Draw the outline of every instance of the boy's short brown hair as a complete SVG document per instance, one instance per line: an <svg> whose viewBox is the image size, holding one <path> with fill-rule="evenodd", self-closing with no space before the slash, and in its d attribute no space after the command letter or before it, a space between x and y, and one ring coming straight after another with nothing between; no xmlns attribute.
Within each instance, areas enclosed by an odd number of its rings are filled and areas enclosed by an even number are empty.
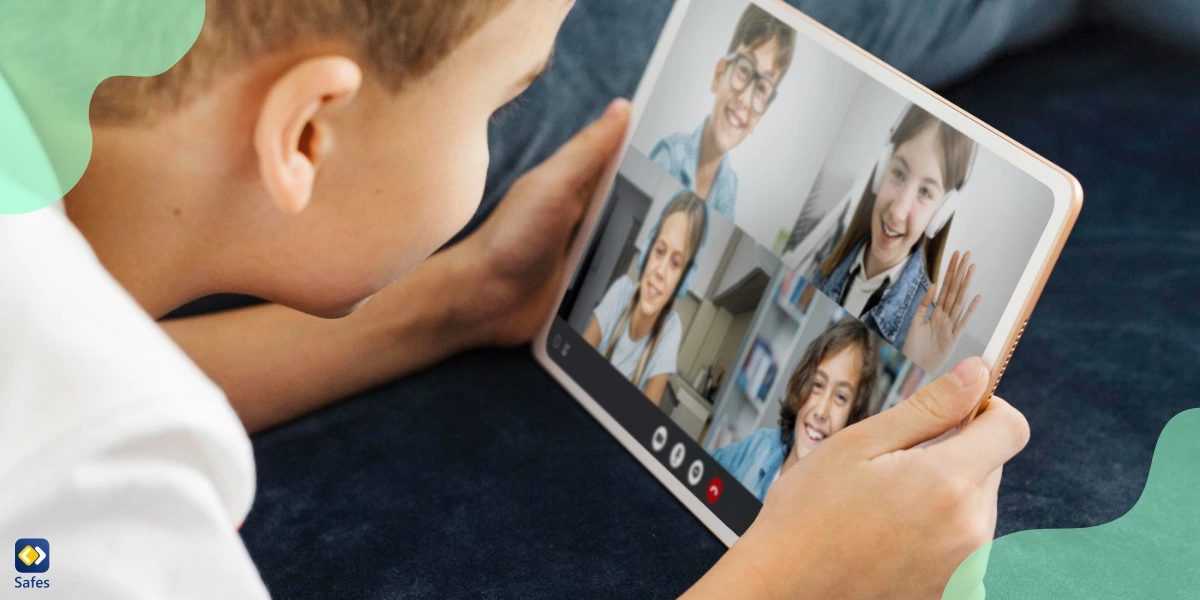
<svg viewBox="0 0 1200 600"><path fill-rule="evenodd" d="M796 41L796 34L795 30L755 4L749 4L738 21L727 53L734 53L742 44L751 50L755 50L772 40L776 40L778 47L776 62L778 72L776 83L782 80L792 64Z"/></svg>
<svg viewBox="0 0 1200 600"><path fill-rule="evenodd" d="M92 119L102 121L129 121L172 110L183 104L221 72L238 63L276 52L327 41L345 44L367 72L392 90L426 73L512 0L206 0L205 23L195 44L179 63L159 76L146 78L118 77L107 80L96 91L91 104Z"/></svg>

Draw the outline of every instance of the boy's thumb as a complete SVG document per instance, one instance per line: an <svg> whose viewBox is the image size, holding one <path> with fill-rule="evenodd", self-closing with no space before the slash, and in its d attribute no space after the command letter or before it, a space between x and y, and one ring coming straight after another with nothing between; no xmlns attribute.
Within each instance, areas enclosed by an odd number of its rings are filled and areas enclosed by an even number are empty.
<svg viewBox="0 0 1200 600"><path fill-rule="evenodd" d="M628 122L630 106L627 100L617 99L611 103L601 117L575 136L552 156L546 166L553 165L551 171L559 181L555 183L565 189L578 189L586 195L590 195L590 186L594 185L596 179L604 170L622 142Z"/></svg>
<svg viewBox="0 0 1200 600"><path fill-rule="evenodd" d="M983 395L990 379L986 363L980 358L970 358L961 362L948 373L922 388L900 404L862 423L868 431L863 432L872 457L899 450L908 449L938 437L960 424L971 411L975 409Z"/></svg>

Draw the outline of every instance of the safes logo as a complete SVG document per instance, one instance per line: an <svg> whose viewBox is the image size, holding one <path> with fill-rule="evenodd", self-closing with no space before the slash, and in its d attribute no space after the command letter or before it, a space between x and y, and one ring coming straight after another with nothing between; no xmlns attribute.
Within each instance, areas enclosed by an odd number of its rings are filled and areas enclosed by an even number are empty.
<svg viewBox="0 0 1200 600"><path fill-rule="evenodd" d="M50 566L50 545L47 540L38 538L23 538L17 540L14 547L15 565L17 573L46 573ZM14 588L34 588L41 589L48 588L50 584L49 580L36 577L24 577L18 576L14 578Z"/></svg>
<svg viewBox="0 0 1200 600"><path fill-rule="evenodd" d="M21 573L44 573L48 571L50 565L49 548L48 540L35 538L24 538L17 540L15 547L16 563L15 561L16 570Z"/></svg>

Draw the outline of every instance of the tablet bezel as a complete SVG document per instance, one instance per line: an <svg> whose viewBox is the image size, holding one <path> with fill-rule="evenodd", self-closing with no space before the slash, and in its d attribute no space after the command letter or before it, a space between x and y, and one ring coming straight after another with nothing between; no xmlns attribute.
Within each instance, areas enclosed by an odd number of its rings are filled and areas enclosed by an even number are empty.
<svg viewBox="0 0 1200 600"><path fill-rule="evenodd" d="M971 138L1052 190L1054 206L1045 228L997 326L982 355L991 369L991 384L972 417L986 408L986 401L995 390L1081 208L1083 195L1080 183L1071 174L969 114L781 0L750 0L792 27L802 35ZM645 467L728 547L739 537L617 421L611 417L546 351L551 327L571 280L566 276L560 287L554 311L534 340L532 350L537 361ZM583 257L631 142L692 0L676 0L632 102L630 122L621 149L603 176L568 256L566 273L573 275Z"/></svg>

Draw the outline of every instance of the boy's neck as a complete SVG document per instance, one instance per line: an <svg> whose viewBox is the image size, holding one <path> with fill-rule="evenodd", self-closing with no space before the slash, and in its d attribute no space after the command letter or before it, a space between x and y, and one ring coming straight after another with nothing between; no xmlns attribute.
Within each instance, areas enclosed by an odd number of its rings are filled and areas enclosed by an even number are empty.
<svg viewBox="0 0 1200 600"><path fill-rule="evenodd" d="M85 237L104 266L150 315L157 318L191 300L217 291L222 287L215 266L232 263L224 253L232 247L236 232L229 227L237 217L235 199L247 193L238 182L247 178L221 171L220 165L237 164L218 154L237 151L180 134L186 131L214 131L214 123L197 130L171 120L150 126L94 126L92 159L81 181L63 198L67 215ZM223 139L221 135L213 135L210 140Z"/></svg>

